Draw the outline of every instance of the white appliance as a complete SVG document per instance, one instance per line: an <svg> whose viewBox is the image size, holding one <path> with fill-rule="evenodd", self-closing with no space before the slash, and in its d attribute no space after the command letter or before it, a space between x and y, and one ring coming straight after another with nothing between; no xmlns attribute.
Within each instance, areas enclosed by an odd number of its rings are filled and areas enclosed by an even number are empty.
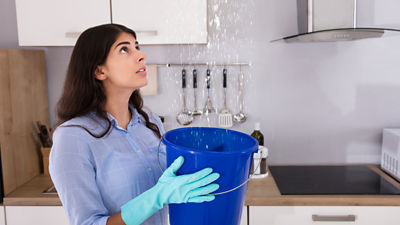
<svg viewBox="0 0 400 225"><path fill-rule="evenodd" d="M383 129L382 155L381 158L381 168L385 171L392 175L395 178L400 181L400 129Z"/></svg>

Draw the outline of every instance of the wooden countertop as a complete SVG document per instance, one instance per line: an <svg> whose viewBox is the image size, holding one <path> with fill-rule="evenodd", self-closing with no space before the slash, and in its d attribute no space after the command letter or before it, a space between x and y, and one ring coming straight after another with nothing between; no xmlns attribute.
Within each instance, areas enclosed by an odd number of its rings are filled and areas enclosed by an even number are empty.
<svg viewBox="0 0 400 225"><path fill-rule="evenodd" d="M252 179L249 183L245 203L245 205L256 206L400 206L400 195L281 195L273 177L272 177L270 172L268 177L260 179ZM396 187L400 189L400 183L392 178L375 166L370 165L369 168L380 175L391 183Z"/></svg>
<svg viewBox="0 0 400 225"><path fill-rule="evenodd" d="M61 202L57 194L43 194L42 192L52 187L52 182L49 176L39 175L6 196L4 198L3 204L6 206L62 206Z"/></svg>
<svg viewBox="0 0 400 225"><path fill-rule="evenodd" d="M400 195L281 195L271 173L268 177L260 179L252 179L249 183L245 203L245 205L258 206L400 206ZM52 183L49 176L40 175L20 187L5 197L3 204L6 206L62 206L61 202L56 194L43 194L42 192L52 186ZM373 170L395 186L400 189L400 183L396 181L375 166L368 166Z"/></svg>

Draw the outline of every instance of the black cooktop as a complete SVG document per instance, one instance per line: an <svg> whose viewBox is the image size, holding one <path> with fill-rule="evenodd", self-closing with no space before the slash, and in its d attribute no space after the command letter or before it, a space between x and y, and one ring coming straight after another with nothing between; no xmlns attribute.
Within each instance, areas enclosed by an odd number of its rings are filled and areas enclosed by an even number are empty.
<svg viewBox="0 0 400 225"><path fill-rule="evenodd" d="M400 190L366 166L270 166L270 171L282 195L312 195L335 194L400 194Z"/></svg>

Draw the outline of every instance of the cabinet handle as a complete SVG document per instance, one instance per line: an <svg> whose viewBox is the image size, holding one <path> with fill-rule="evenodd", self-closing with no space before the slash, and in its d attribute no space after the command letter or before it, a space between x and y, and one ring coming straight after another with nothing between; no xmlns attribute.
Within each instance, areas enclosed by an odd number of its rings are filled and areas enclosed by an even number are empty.
<svg viewBox="0 0 400 225"><path fill-rule="evenodd" d="M78 38L80 36L81 32L66 32L65 35L66 38Z"/></svg>
<svg viewBox="0 0 400 225"><path fill-rule="evenodd" d="M355 222L356 218L356 216L354 215L314 215L316 214L312 215L312 220L315 222L333 222L331 221L338 222Z"/></svg>
<svg viewBox="0 0 400 225"><path fill-rule="evenodd" d="M156 36L158 35L158 31L156 30L138 30L134 31L138 34L139 34L143 36Z"/></svg>
<svg viewBox="0 0 400 225"><path fill-rule="evenodd" d="M156 36L158 35L158 31L156 30L139 30L135 31L135 32L143 36ZM81 32L66 32L65 35L66 38L78 38L80 36Z"/></svg>

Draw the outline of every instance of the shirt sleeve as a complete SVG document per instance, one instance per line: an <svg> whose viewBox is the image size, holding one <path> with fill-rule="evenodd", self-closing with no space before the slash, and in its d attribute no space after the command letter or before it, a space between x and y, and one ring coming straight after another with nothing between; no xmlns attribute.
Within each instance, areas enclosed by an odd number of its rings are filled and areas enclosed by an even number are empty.
<svg viewBox="0 0 400 225"><path fill-rule="evenodd" d="M90 152L89 143L85 142L83 137L86 136L85 132L82 128L72 127L59 127L55 132L53 138L53 146L50 155L49 170L51 177L71 225L105 225L109 217L108 212L104 205L103 201L96 183L96 169L93 158Z"/></svg>

